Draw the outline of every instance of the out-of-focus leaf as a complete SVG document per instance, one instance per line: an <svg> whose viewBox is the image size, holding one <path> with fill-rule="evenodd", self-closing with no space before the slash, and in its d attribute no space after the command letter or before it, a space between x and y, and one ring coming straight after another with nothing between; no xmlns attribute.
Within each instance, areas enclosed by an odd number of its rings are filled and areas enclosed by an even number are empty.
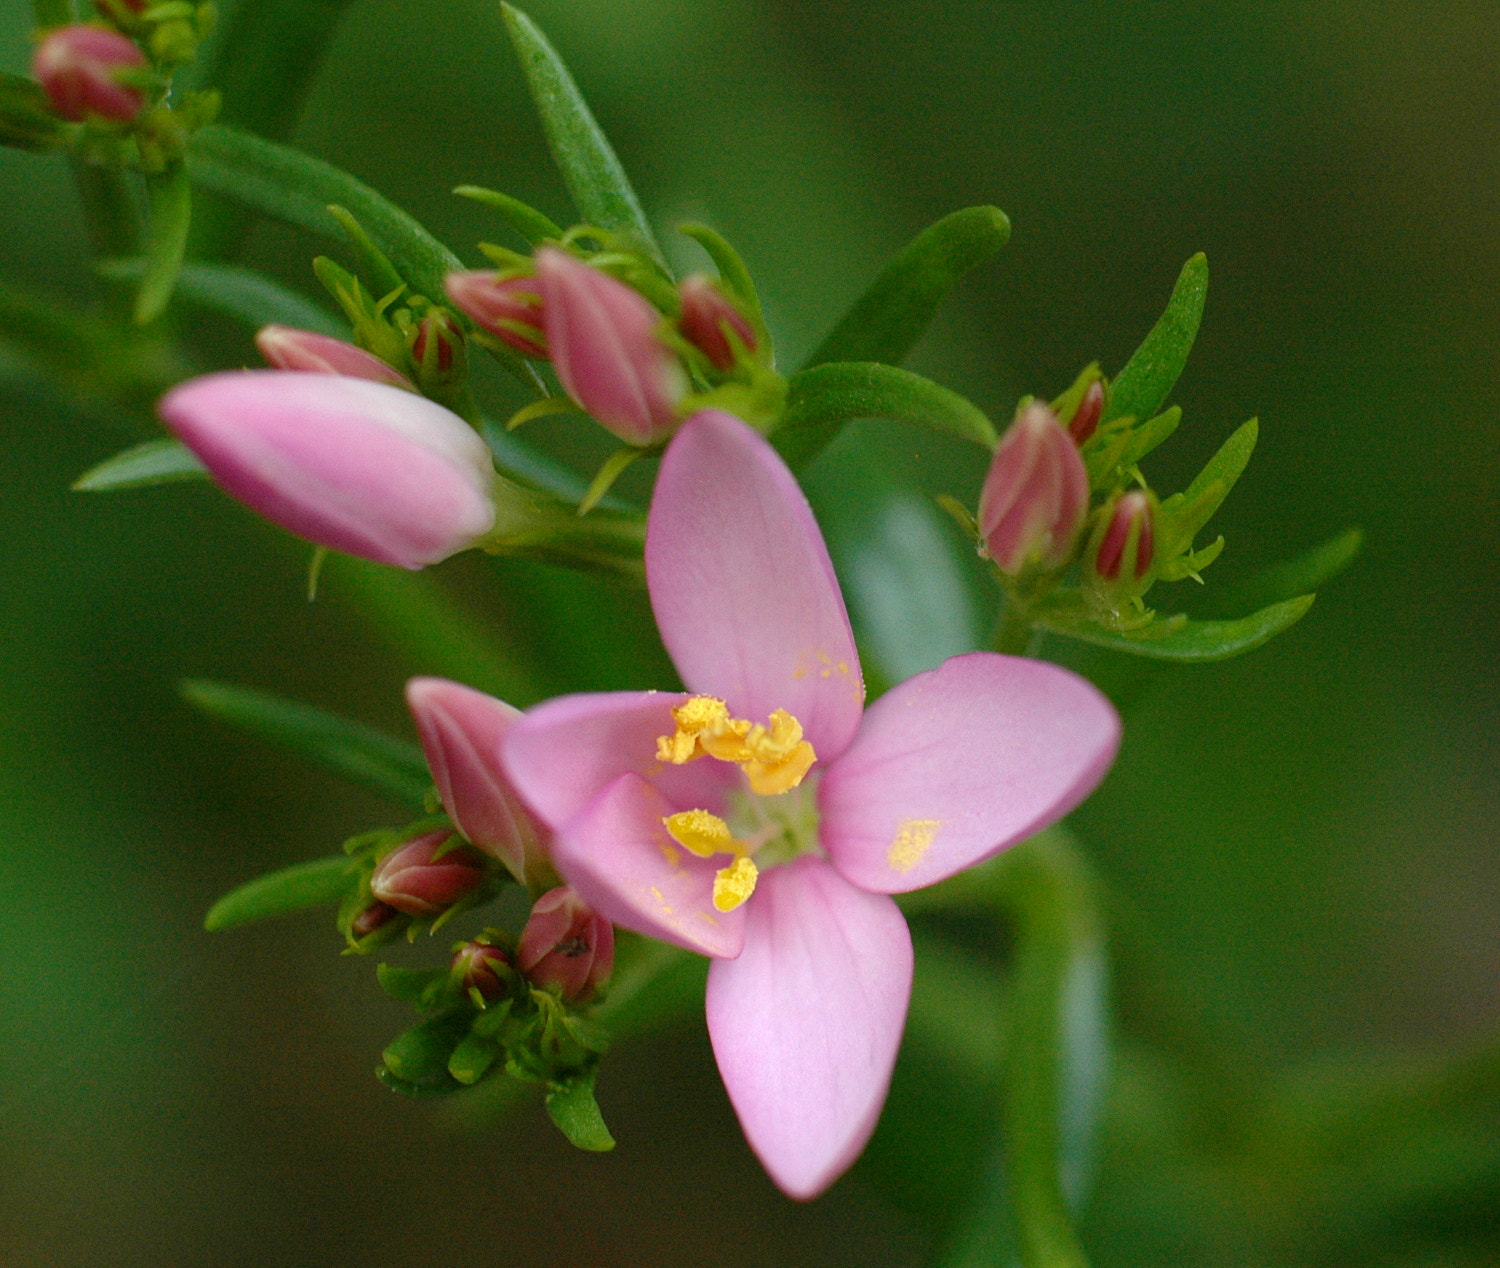
<svg viewBox="0 0 1500 1268"><path fill-rule="evenodd" d="M150 214L144 271L135 303L134 316L136 323L144 326L162 314L171 298L185 254L192 213L191 186L185 165L179 161L160 173L146 177Z"/></svg>
<svg viewBox="0 0 1500 1268"><path fill-rule="evenodd" d="M994 206L977 206L954 212L924 230L888 262L874 281L812 354L804 369L832 361L879 362L894 365L903 360L925 332L940 305L967 273L999 251L1008 241L1011 226L1005 214Z"/></svg>
<svg viewBox="0 0 1500 1268"><path fill-rule="evenodd" d="M49 101L39 84L28 78L7 72L0 72L0 144L27 150L42 150L54 148L62 143L65 125L49 107Z"/></svg>
<svg viewBox="0 0 1500 1268"><path fill-rule="evenodd" d="M1241 610L1268 606L1317 590L1344 571L1356 558L1363 545L1364 535L1360 528L1351 528L1322 543L1301 555L1273 566L1237 585L1229 588L1213 602L1215 607L1224 610Z"/></svg>
<svg viewBox="0 0 1500 1268"><path fill-rule="evenodd" d="M963 397L923 377L884 363L839 361L803 370L789 380L787 402L781 422L770 438L791 467L805 466L831 442L845 423L856 418L890 418L915 424L991 448L997 437L989 418Z"/></svg>
<svg viewBox="0 0 1500 1268"><path fill-rule="evenodd" d="M605 1152L613 1149L616 1143L607 1128L594 1095L595 1072L591 1070L549 1090L545 1101L548 1114L570 1142L580 1149L596 1152Z"/></svg>
<svg viewBox="0 0 1500 1268"><path fill-rule="evenodd" d="M74 21L74 11L72 0L33 0L33 8L37 27L45 30L52 27L66 25Z"/></svg>
<svg viewBox="0 0 1500 1268"><path fill-rule="evenodd" d="M1118 634L1091 621L1081 607L1043 606L1032 615L1035 624L1049 631L1117 651L1160 660L1190 663L1202 663L1227 659L1255 649L1296 623L1310 609L1316 596L1309 594L1272 605L1243 618L1224 620L1186 620L1174 626L1169 633L1154 635L1150 625L1140 634Z"/></svg>
<svg viewBox="0 0 1500 1268"><path fill-rule="evenodd" d="M202 680L187 680L180 685L183 697L205 712L309 756L415 810L424 809L431 779L419 747L387 736L364 725L315 708L258 691Z"/></svg>
<svg viewBox="0 0 1500 1268"><path fill-rule="evenodd" d="M71 487L75 491L97 492L136 489L183 481L209 478L207 470L182 442L169 438L160 438L141 443L104 460L76 479Z"/></svg>
<svg viewBox="0 0 1500 1268"><path fill-rule="evenodd" d="M323 308L271 278L254 270L224 265L186 263L178 274L176 294L180 301L221 313L255 329L268 324L284 325L347 339L348 328ZM141 259L113 259L99 262L97 272L111 280L136 281L144 274L145 264Z"/></svg>
<svg viewBox="0 0 1500 1268"><path fill-rule="evenodd" d="M453 191L456 195L476 201L497 210L510 226L529 243L534 246L544 241L560 239L564 231L541 212L521 201L501 192L471 185L460 185Z"/></svg>
<svg viewBox="0 0 1500 1268"><path fill-rule="evenodd" d="M1199 253L1189 259L1182 269L1164 313L1110 386L1105 420L1128 416L1143 420L1151 417L1159 411L1182 373L1200 325L1208 287L1208 267L1205 254Z"/></svg>
<svg viewBox="0 0 1500 1268"><path fill-rule="evenodd" d="M455 1080L466 1086L475 1084L487 1073L501 1055L503 1050L500 1044L487 1037L471 1033L462 1040L448 1059L448 1071Z"/></svg>
<svg viewBox="0 0 1500 1268"><path fill-rule="evenodd" d="M751 276L738 253L722 236L706 225L690 222L679 226L679 232L698 242L709 255L718 270L723 287L734 297L757 324L762 320L760 301Z"/></svg>
<svg viewBox="0 0 1500 1268"><path fill-rule="evenodd" d="M402 1083L418 1094L456 1091L460 1085L449 1072L447 1063L468 1029L469 1014L467 1010L455 1010L418 1024L393 1040L382 1053L384 1069Z"/></svg>
<svg viewBox="0 0 1500 1268"><path fill-rule="evenodd" d="M646 216L615 152L601 130L566 66L539 28L526 14L508 4L501 4L506 24L542 124L553 158L583 220L599 228L632 236L654 254L660 254Z"/></svg>
<svg viewBox="0 0 1500 1268"><path fill-rule="evenodd" d="M217 931L321 906L338 904L345 897L353 882L353 865L349 857L343 854L295 865L260 877L236 888L218 900L207 913L204 924L206 931Z"/></svg>

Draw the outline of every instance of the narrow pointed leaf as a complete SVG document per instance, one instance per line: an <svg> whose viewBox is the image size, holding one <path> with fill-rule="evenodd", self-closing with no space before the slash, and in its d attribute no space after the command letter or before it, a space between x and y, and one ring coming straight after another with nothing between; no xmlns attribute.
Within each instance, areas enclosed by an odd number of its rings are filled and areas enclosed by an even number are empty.
<svg viewBox="0 0 1500 1268"><path fill-rule="evenodd" d="M1153 417L1133 431L1119 461L1120 467L1127 471L1170 437L1179 426L1182 414L1180 407L1174 406Z"/></svg>
<svg viewBox="0 0 1500 1268"><path fill-rule="evenodd" d="M679 226L679 232L698 242L709 255L718 270L723 286L742 303L747 312L757 321L761 320L761 307L753 281L739 254L722 236L706 225L690 222Z"/></svg>
<svg viewBox="0 0 1500 1268"><path fill-rule="evenodd" d="M900 363L923 335L942 302L967 273L999 251L1008 241L1011 225L1003 212L992 206L977 206L952 213L923 231L891 260L809 359L804 368L837 361Z"/></svg>
<svg viewBox="0 0 1500 1268"><path fill-rule="evenodd" d="M549 1116L570 1142L578 1148L594 1152L605 1152L615 1148L615 1142L604 1122L594 1095L594 1072L591 1070L549 1090L546 1097L546 1106Z"/></svg>
<svg viewBox="0 0 1500 1268"><path fill-rule="evenodd" d="M1258 438L1258 420L1253 418L1235 430L1185 491L1185 501L1190 505L1216 481L1223 483L1225 497L1246 468Z"/></svg>
<svg viewBox="0 0 1500 1268"><path fill-rule="evenodd" d="M417 810L424 809L432 781L419 747L393 738L364 725L312 707L257 691L203 680L187 680L180 686L184 698L205 712L313 758L400 803Z"/></svg>
<svg viewBox="0 0 1500 1268"><path fill-rule="evenodd" d="M181 442L170 438L162 438L141 443L106 459L79 477L71 486L74 491L101 492L143 488L184 481L209 478L207 469Z"/></svg>
<svg viewBox="0 0 1500 1268"><path fill-rule="evenodd" d="M505 21L558 169L583 220L602 229L634 236L653 253L659 254L649 223L619 160L591 112L566 66L536 24L524 13L508 4L501 4Z"/></svg>
<svg viewBox="0 0 1500 1268"><path fill-rule="evenodd" d="M217 312L255 328L276 323L347 339L349 328L318 305L270 277L250 269L223 265L186 263L178 275L176 294L180 301ZM112 280L137 281L145 272L145 261L140 259L118 259L102 261L95 267L101 275Z"/></svg>
<svg viewBox="0 0 1500 1268"><path fill-rule="evenodd" d="M375 295L381 298L404 289L405 281L386 257L374 243L356 217L345 208L332 203L327 210L338 221L355 255L364 277Z"/></svg>
<svg viewBox="0 0 1500 1268"><path fill-rule="evenodd" d="M320 906L332 906L341 902L355 883L351 860L343 854L296 865L262 876L236 888L218 900L207 913L204 924L206 931L217 931L281 916Z"/></svg>
<svg viewBox="0 0 1500 1268"><path fill-rule="evenodd" d="M988 418L965 398L923 377L888 364L839 361L801 371L789 381L786 410L771 439L782 456L794 467L806 465L832 441L846 422L856 418L891 418L924 426L992 449L996 442L996 431Z"/></svg>
<svg viewBox="0 0 1500 1268"><path fill-rule="evenodd" d="M1200 325L1208 287L1208 268L1205 255L1197 253L1184 265L1163 314L1110 386L1105 420L1128 416L1147 420L1159 411L1182 373Z"/></svg>
<svg viewBox="0 0 1500 1268"><path fill-rule="evenodd" d="M134 320L144 326L162 314L171 298L185 254L192 210L191 187L185 165L178 163L146 179L150 216L145 266L134 310Z"/></svg>
<svg viewBox="0 0 1500 1268"><path fill-rule="evenodd" d="M496 210L517 233L533 246L545 241L561 239L564 231L541 212L521 201L503 193L472 185L461 185L453 191L456 195L479 202Z"/></svg>
<svg viewBox="0 0 1500 1268"><path fill-rule="evenodd" d="M1363 530L1352 527L1293 559L1278 564L1226 591L1214 606L1229 611L1266 606L1318 589L1345 570L1359 554L1364 540Z"/></svg>
<svg viewBox="0 0 1500 1268"><path fill-rule="evenodd" d="M1102 647L1142 657L1186 663L1203 663L1228 659L1259 647L1297 622L1311 608L1315 595L1308 594L1266 607L1246 617L1230 620L1189 620L1165 636L1152 637L1150 627L1136 635L1116 634L1092 622L1082 613L1045 608L1034 615L1035 624L1049 631Z"/></svg>
<svg viewBox="0 0 1500 1268"><path fill-rule="evenodd" d="M65 137L65 125L49 107L48 97L34 80L7 72L0 72L0 144L27 150L44 150L60 145Z"/></svg>

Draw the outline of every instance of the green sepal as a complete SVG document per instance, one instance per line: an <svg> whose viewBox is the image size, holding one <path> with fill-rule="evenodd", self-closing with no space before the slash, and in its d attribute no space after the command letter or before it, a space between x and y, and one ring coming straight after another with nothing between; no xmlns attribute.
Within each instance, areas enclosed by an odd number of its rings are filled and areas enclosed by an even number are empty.
<svg viewBox="0 0 1500 1268"><path fill-rule="evenodd" d="M507 1031L516 1029L512 1012L515 1001L510 998L503 998L487 1006L474 1021L471 1029L473 1033L484 1038L499 1040Z"/></svg>
<svg viewBox="0 0 1500 1268"><path fill-rule="evenodd" d="M453 190L454 194L480 203L496 210L514 230L532 246L548 241L560 240L564 231L541 212L525 203L501 192L472 185L460 185Z"/></svg>
<svg viewBox="0 0 1500 1268"><path fill-rule="evenodd" d="M134 321L140 325L148 324L164 312L171 298L184 258L191 221L192 205L191 187L186 166L179 161L169 165L164 171L145 176L150 213L144 270L134 308Z"/></svg>
<svg viewBox="0 0 1500 1268"><path fill-rule="evenodd" d="M720 283L735 301L759 334L764 334L764 323L760 301L750 274L738 252L715 230L701 223L689 222L678 226L678 232L698 242L709 255L718 270Z"/></svg>
<svg viewBox="0 0 1500 1268"><path fill-rule="evenodd" d="M900 363L920 339L943 301L966 274L1000 250L1008 241L1011 223L1002 211L989 205L955 211L923 231L887 263L875 280L817 348L803 369L835 361Z"/></svg>
<svg viewBox="0 0 1500 1268"><path fill-rule="evenodd" d="M604 1121L594 1094L596 1072L593 1068L549 1087L545 1100L547 1112L558 1128L575 1147L592 1152L607 1152L615 1147L615 1142Z"/></svg>
<svg viewBox="0 0 1500 1268"><path fill-rule="evenodd" d="M1225 544L1225 538L1221 535L1204 548L1179 555L1167 560L1160 566L1159 579L1170 582L1183 580L1190 577L1202 584L1201 571L1210 565L1221 554Z"/></svg>
<svg viewBox="0 0 1500 1268"><path fill-rule="evenodd" d="M607 494L620 475L639 458L653 451L653 449L627 446L618 450L603 463L588 487L579 503L577 512L579 516L587 515Z"/></svg>
<svg viewBox="0 0 1500 1268"><path fill-rule="evenodd" d="M427 969L409 968L382 963L377 966L377 980L382 989L394 999L415 1004L425 1012L433 1006L434 996L448 985L449 972L445 969Z"/></svg>
<svg viewBox="0 0 1500 1268"><path fill-rule="evenodd" d="M214 903L205 917L204 929L213 932L318 907L339 904L357 883L357 868L343 854L294 865L257 878L234 889Z"/></svg>
<svg viewBox="0 0 1500 1268"><path fill-rule="evenodd" d="M891 418L923 426L992 449L997 441L995 429L986 415L960 395L921 376L886 363L838 361L803 370L789 380L786 406L780 424L771 432L771 440L788 464L795 468L807 465L832 441L846 422L856 418Z"/></svg>
<svg viewBox="0 0 1500 1268"><path fill-rule="evenodd" d="M1096 492L1112 490L1134 477L1136 464L1157 448L1177 430L1182 414L1180 407L1173 406L1137 427L1133 416L1117 419L1103 425L1084 446L1082 451L1092 490Z"/></svg>
<svg viewBox="0 0 1500 1268"><path fill-rule="evenodd" d="M49 100L39 84L28 78L7 72L0 72L0 144L31 151L55 149L63 144L67 136L67 127L50 108Z"/></svg>
<svg viewBox="0 0 1500 1268"><path fill-rule="evenodd" d="M179 301L221 313L256 329L268 324L277 324L347 339L349 330L326 310L268 276L249 269L225 265L186 263L179 272L175 294ZM139 257L99 261L94 268L107 279L125 282L139 281L145 270L145 261Z"/></svg>
<svg viewBox="0 0 1500 1268"><path fill-rule="evenodd" d="M1214 608L1228 611L1260 608L1317 590L1344 571L1354 560L1362 548L1364 537L1362 529L1352 527L1296 557L1273 566L1237 585L1230 587L1214 600Z"/></svg>
<svg viewBox="0 0 1500 1268"><path fill-rule="evenodd" d="M424 810L432 783L420 747L387 736L369 727L310 706L258 691L204 680L186 680L179 685L183 698L203 711L308 756L412 809Z"/></svg>
<svg viewBox="0 0 1500 1268"><path fill-rule="evenodd" d="M407 283L387 257L374 243L359 221L346 208L332 203L327 210L339 223L354 252L364 279L374 293L383 296L405 292Z"/></svg>
<svg viewBox="0 0 1500 1268"><path fill-rule="evenodd" d="M1128 416L1140 419L1150 418L1160 410L1184 369L1200 325L1208 287L1208 267L1205 255L1200 252L1189 259L1182 269L1164 312L1111 385L1105 405L1104 421Z"/></svg>
<svg viewBox="0 0 1500 1268"><path fill-rule="evenodd" d="M448 1072L460 1084L470 1086L478 1082L490 1069L503 1052L502 1046L494 1040L471 1032L455 1048L448 1061Z"/></svg>
<svg viewBox="0 0 1500 1268"><path fill-rule="evenodd" d="M471 1012L466 1009L456 1009L415 1025L393 1040L382 1053L383 1068L401 1082L426 1094L456 1091L462 1086L449 1072L448 1065L450 1058L467 1034Z"/></svg>
<svg viewBox="0 0 1500 1268"><path fill-rule="evenodd" d="M501 5L505 22L556 165L583 220L608 231L630 235L657 257L661 256L644 212L616 154L595 119L566 66L536 24L526 14L507 3Z"/></svg>
<svg viewBox="0 0 1500 1268"><path fill-rule="evenodd" d="M128 490L208 478L208 472L198 458L179 441L169 438L160 438L141 443L114 455L91 468L76 479L70 487L75 491L98 492Z"/></svg>
<svg viewBox="0 0 1500 1268"><path fill-rule="evenodd" d="M399 298L405 284L377 301L368 291L361 280L328 257L320 256L313 260L314 274L344 311L351 325L355 344L403 373L412 371L405 335L386 317L386 310Z"/></svg>
<svg viewBox="0 0 1500 1268"><path fill-rule="evenodd" d="M1089 609L1081 601L1063 602L1061 597L1048 601L1030 615L1033 623L1041 629L1095 645L1147 658L1186 663L1204 663L1228 659L1259 647L1297 622L1312 606L1315 596L1307 594L1266 607L1244 618L1225 620L1192 620L1180 615L1159 619L1129 633L1116 633L1098 625Z"/></svg>

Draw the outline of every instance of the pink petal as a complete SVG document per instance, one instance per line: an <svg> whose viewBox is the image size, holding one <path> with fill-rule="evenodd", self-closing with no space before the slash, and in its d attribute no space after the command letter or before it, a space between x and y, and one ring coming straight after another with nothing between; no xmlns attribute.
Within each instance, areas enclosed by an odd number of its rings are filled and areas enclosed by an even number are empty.
<svg viewBox="0 0 1500 1268"><path fill-rule="evenodd" d="M656 761L656 738L675 732L671 709L688 698L680 693L622 692L562 696L531 709L516 723L503 743L503 759L510 782L540 819L558 831L619 775L633 773L656 785L673 804L672 812L696 807L722 813L726 789L743 781L737 767L705 758L678 767Z"/></svg>
<svg viewBox="0 0 1500 1268"><path fill-rule="evenodd" d="M934 884L1059 820L1098 784L1114 759L1121 729L1114 708L1092 685L1071 672L1044 662L989 653L961 655L890 690L868 710L857 738L825 773L818 789L822 843L836 866L856 886L878 892L903 892Z"/></svg>
<svg viewBox="0 0 1500 1268"><path fill-rule="evenodd" d="M710 968L706 1000L708 1025L719 1069L750 1145L776 1184L793 1199L806 1200L822 1192L855 1161L873 1131L885 1098L902 1033L912 982L913 952L905 921L892 899L853 888L823 860L807 856L763 874L749 904L743 953L737 959L716 961Z"/></svg>
<svg viewBox="0 0 1500 1268"><path fill-rule="evenodd" d="M553 861L573 889L594 911L615 924L708 956L733 957L740 953L744 937L746 906L724 914L713 907L712 889L715 873L728 859L701 859L680 848L668 834L662 819L680 808L667 801L658 789L632 773L617 778L571 821L554 842Z"/></svg>
<svg viewBox="0 0 1500 1268"><path fill-rule="evenodd" d="M733 714L763 723L775 709L786 709L800 721L821 762L837 756L853 738L863 706L863 681L846 611L820 530L795 479L769 444L739 419L708 409L689 418L663 456L649 515L645 557L650 596L663 639L685 683L692 691L725 698Z"/></svg>

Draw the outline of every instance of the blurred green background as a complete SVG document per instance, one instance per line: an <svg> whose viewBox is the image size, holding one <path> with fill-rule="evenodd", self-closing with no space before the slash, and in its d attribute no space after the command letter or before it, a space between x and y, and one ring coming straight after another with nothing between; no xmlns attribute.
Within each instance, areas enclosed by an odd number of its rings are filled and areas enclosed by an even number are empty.
<svg viewBox="0 0 1500 1268"><path fill-rule="evenodd" d="M1128 728L1117 770L1071 822L1111 892L1121 1048L1085 1233L1098 1264L1500 1264L1500 1089L1484 1049L1500 1006L1500 882L1495 737L1500 443L1500 11L1483 4L1141 0L1064 3L684 0L534 0L528 8L568 59L660 228L702 218L738 244L756 275L786 365L795 365L897 246L949 209L993 201L1013 218L1012 244L962 287L911 362L1004 421L1020 393L1057 394L1090 359L1117 371L1160 310L1181 262L1201 248L1213 268L1207 319L1176 398L1187 421L1146 467L1160 489L1181 488L1235 424L1259 414L1262 443L1216 525L1230 538L1210 589L1361 523L1367 552L1290 633L1242 661L1144 676L1049 644L1122 688ZM538 567L463 556L418 582L335 560L315 605L302 597L304 552L205 485L94 499L66 491L83 468L149 432L141 416L62 409L1 356L0 507L0 1259L7 1264L903 1265L929 1262L981 1185L994 1076L909 1043L887 1117L867 1159L824 1199L800 1208L777 1196L740 1138L696 1017L611 1056L598 1091L621 1147L609 1157L574 1153L533 1107L476 1134L447 1112L391 1095L370 1076L382 1045L408 1021L317 917L209 937L199 923L215 896L259 871L328 852L347 834L394 819L392 808L187 710L173 688L186 675L242 681L409 733L399 687L412 672L453 672L523 703L558 689L660 684L664 670L635 597ZM292 137L400 202L470 261L492 225L446 191L465 180L502 188L570 220L491 0L353 0ZM895 488L976 497L983 463L921 433L870 425L853 430L808 479L846 578L856 574ZM1253 1161L1265 1115L1317 1082L1354 1097L1354 1067L1427 1087L1413 1067L1471 1047L1482 1053L1396 1125L1397 1148L1339 1153L1316 1194L1294 1179L1296 1159ZM0 151L3 281L55 298L93 302L81 223L65 162ZM401 614L434 589L488 644L460 666ZM311 238L261 224L244 257L312 296ZM204 365L254 364L246 333L207 320L184 333ZM30 6L11 0L0 13L0 66L25 72ZM570 456L592 453L582 432L563 434Z"/></svg>

